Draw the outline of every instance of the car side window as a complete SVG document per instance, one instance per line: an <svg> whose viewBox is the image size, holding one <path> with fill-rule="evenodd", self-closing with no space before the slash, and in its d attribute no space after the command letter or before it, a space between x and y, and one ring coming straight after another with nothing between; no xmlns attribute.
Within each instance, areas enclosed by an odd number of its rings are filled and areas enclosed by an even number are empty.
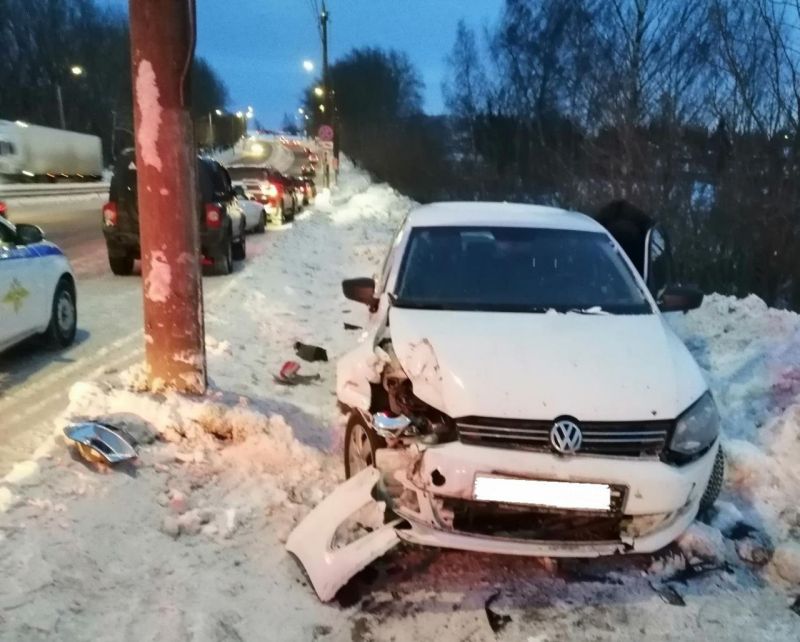
<svg viewBox="0 0 800 642"><path fill-rule="evenodd" d="M672 280L672 259L668 239L662 230L657 226L651 230L649 237L649 245L648 254L649 258L648 281L647 285L652 295L657 298L663 290Z"/></svg>
<svg viewBox="0 0 800 642"><path fill-rule="evenodd" d="M0 247L12 247L16 246L16 232L9 224L4 221L0 220Z"/></svg>

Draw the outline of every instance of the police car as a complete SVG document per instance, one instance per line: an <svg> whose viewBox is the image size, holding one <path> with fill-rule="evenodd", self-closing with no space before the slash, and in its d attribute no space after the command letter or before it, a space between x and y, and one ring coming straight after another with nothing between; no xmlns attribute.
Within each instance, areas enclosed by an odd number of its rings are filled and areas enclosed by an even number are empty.
<svg viewBox="0 0 800 642"><path fill-rule="evenodd" d="M66 347L73 342L76 334L77 318L76 292L75 281L68 260L57 246L45 240L41 229L36 226L23 224L15 225L0 216L0 351L32 336L39 335L52 347Z"/></svg>

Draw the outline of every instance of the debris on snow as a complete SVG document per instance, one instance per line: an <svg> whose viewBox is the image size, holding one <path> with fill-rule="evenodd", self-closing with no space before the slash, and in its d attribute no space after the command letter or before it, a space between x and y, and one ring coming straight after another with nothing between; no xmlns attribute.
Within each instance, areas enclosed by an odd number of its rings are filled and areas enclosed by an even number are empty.
<svg viewBox="0 0 800 642"><path fill-rule="evenodd" d="M778 576L795 586L800 585L800 544L795 542L787 542L777 546L774 552L772 559L771 566Z"/></svg>
<svg viewBox="0 0 800 642"><path fill-rule="evenodd" d="M699 522L695 522L677 539L677 543L689 562L696 559L703 560L721 560L725 558L726 551L722 533L717 529Z"/></svg>
<svg viewBox="0 0 800 642"><path fill-rule="evenodd" d="M294 345L295 352L299 358L309 362L323 361L324 362L328 362L328 356L326 350L321 347L302 343L298 341Z"/></svg>
<svg viewBox="0 0 800 642"><path fill-rule="evenodd" d="M512 621L512 617L506 614L501 614L492 609L492 604L496 601L500 594L499 591L492 594L485 602L484 608L488 623L493 633L498 634L502 632L508 624Z"/></svg>
<svg viewBox="0 0 800 642"><path fill-rule="evenodd" d="M650 584L653 589L665 603L675 606L686 606L686 602L674 587L668 584L664 584L658 585L651 582Z"/></svg>

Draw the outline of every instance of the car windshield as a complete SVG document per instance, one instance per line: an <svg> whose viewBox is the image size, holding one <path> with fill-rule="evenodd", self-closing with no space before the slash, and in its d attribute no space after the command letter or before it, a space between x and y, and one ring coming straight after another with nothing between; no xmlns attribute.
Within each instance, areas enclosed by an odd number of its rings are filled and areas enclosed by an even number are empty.
<svg viewBox="0 0 800 642"><path fill-rule="evenodd" d="M423 227L412 230L398 280L395 304L399 307L479 311L544 312L552 309L564 312L571 311L589 314L651 314L652 309L629 268L605 233L555 229L504 227Z"/></svg>

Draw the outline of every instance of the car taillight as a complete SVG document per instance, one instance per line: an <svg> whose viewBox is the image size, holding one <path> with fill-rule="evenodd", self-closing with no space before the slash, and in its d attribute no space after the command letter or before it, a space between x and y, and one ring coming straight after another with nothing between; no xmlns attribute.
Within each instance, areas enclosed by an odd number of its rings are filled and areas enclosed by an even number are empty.
<svg viewBox="0 0 800 642"><path fill-rule="evenodd" d="M104 205L102 210L104 225L108 227L112 227L117 225L118 219L118 211L117 206L115 202L109 202Z"/></svg>
<svg viewBox="0 0 800 642"><path fill-rule="evenodd" d="M209 229L217 229L221 227L222 219L222 210L221 206L215 203L210 203L205 205L206 224Z"/></svg>
<svg viewBox="0 0 800 642"><path fill-rule="evenodd" d="M266 195L270 197L274 197L278 196L279 192L278 188L274 183L269 182L261 184L261 192Z"/></svg>

